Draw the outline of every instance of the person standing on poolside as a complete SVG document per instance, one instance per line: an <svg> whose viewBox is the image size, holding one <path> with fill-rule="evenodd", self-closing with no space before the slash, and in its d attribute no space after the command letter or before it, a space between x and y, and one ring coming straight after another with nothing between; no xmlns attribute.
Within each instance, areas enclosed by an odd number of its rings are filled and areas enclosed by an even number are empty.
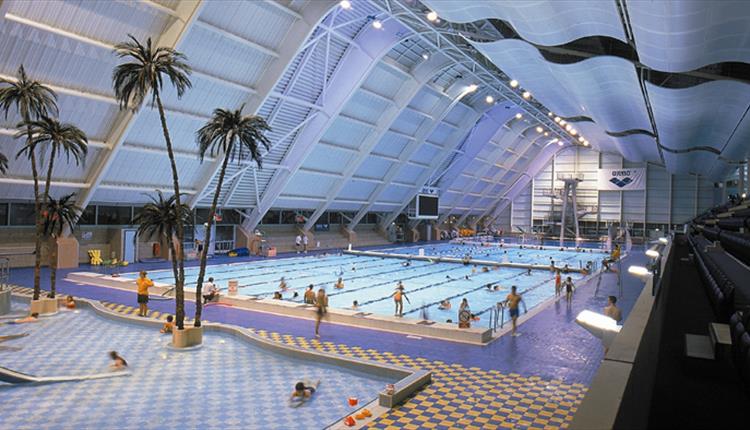
<svg viewBox="0 0 750 430"><path fill-rule="evenodd" d="M560 295L562 287L561 274L559 270L555 270L555 276L554 280L555 284L555 295L556 297Z"/></svg>
<svg viewBox="0 0 750 430"><path fill-rule="evenodd" d="M143 317L147 317L148 307L147 305L149 300L149 288L154 286L153 281L148 278L146 271L141 271L139 277L136 281L137 285L137 301L139 305L139 316Z"/></svg>
<svg viewBox="0 0 750 430"><path fill-rule="evenodd" d="M516 332L517 326L517 319L519 315L519 305L522 299L521 295L517 294L517 288L514 284L511 289L511 293L507 296L506 300L506 304L509 310L512 323L512 336L516 336L519 334Z"/></svg>
<svg viewBox="0 0 750 430"><path fill-rule="evenodd" d="M410 304L410 301L406 295L404 291L404 287L401 281L399 281L398 285L395 292L392 295L395 305L395 313L394 315L399 317L403 316L403 299L406 299Z"/></svg>
<svg viewBox="0 0 750 430"><path fill-rule="evenodd" d="M572 281L571 277L567 277L566 280L563 285L564 285L566 294L566 300L569 306L572 304L573 292L575 288L575 287Z"/></svg>
<svg viewBox="0 0 750 430"><path fill-rule="evenodd" d="M308 247L309 241L308 236L305 234L302 239L303 249L303 250L306 255L308 251Z"/></svg>
<svg viewBox="0 0 750 430"><path fill-rule="evenodd" d="M298 234L295 239L295 246L296 252L298 255L301 251L302 243L302 238L300 234Z"/></svg>
<svg viewBox="0 0 750 430"><path fill-rule="evenodd" d="M320 339L319 330L320 324L323 317L327 312L328 298L325 292L325 288L320 288L315 299L315 303L317 307L317 315L315 329L315 337Z"/></svg>

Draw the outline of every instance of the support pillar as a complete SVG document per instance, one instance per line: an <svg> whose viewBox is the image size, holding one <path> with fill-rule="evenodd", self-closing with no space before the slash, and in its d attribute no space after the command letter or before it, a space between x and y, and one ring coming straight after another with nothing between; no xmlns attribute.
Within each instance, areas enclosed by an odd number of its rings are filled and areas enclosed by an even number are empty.
<svg viewBox="0 0 750 430"><path fill-rule="evenodd" d="M58 269L62 269L75 268L79 267L79 243L77 239L71 235L66 237L61 237L57 239L56 243L53 243L53 246L57 246L57 265Z"/></svg>

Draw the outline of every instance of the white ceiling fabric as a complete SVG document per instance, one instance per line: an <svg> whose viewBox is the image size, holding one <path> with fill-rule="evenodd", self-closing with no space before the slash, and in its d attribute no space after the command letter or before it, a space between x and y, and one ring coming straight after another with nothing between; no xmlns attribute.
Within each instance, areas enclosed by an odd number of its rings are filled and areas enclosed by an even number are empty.
<svg viewBox="0 0 750 430"><path fill-rule="evenodd" d="M626 40L617 10L615 1L545 0L489 0L477 1L455 0L424 0L422 1L442 18L454 22L471 22L483 19L496 18L509 22L523 39L536 44L548 46L560 45L583 37L604 35L624 41Z"/></svg>
<svg viewBox="0 0 750 430"><path fill-rule="evenodd" d="M747 0L700 1L690 0L660 0L656 1L630 0L627 4L640 61L655 70L670 72L682 72L694 70L707 65L723 62L750 62L750 8Z"/></svg>

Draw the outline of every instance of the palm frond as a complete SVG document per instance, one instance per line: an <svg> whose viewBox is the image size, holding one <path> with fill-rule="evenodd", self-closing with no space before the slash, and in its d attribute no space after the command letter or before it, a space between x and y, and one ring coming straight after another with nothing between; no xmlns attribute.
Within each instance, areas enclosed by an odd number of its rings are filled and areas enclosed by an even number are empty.
<svg viewBox="0 0 750 430"><path fill-rule="evenodd" d="M67 225L72 230L74 229L78 219L83 211L83 209L75 204L75 193L71 193L58 199L54 199L47 195L47 201L43 215L44 217L44 232L46 235L59 237Z"/></svg>
<svg viewBox="0 0 750 430"><path fill-rule="evenodd" d="M8 164L8 160L6 156L4 154L0 153L0 173L4 174L7 172Z"/></svg>
<svg viewBox="0 0 750 430"><path fill-rule="evenodd" d="M256 162L260 168L262 164L260 150L261 144L267 151L270 147L270 141L264 134L271 129L265 119L259 116L242 114L243 106L236 110L215 109L210 120L195 133L201 161L208 155L214 157L221 153L233 160L243 161L248 158Z"/></svg>
<svg viewBox="0 0 750 430"><path fill-rule="evenodd" d="M0 79L0 109L3 110L6 120L12 107L15 106L22 119L37 119L45 116L58 114L57 101L56 93L48 87L30 79L23 66L19 67L17 80L4 79Z"/></svg>
<svg viewBox="0 0 750 430"><path fill-rule="evenodd" d="M142 235L142 237L151 238L155 237L160 239L172 236L175 232L177 223L176 204L176 200L174 194L166 199L161 191L157 191L157 196L149 196L151 201L143 206L142 210L134 218L132 223L138 226L138 235ZM190 227L193 226L193 213L187 204L181 204L181 214L183 225Z"/></svg>
<svg viewBox="0 0 750 430"><path fill-rule="evenodd" d="M53 118L43 117L38 120L25 123L21 123L16 126L20 129L30 127L32 135L31 140L18 152L17 157L24 155L28 156L39 147L54 147L57 154L65 154L69 163L71 156L77 165L84 161L87 154L87 147L88 141L84 132L72 124L62 123ZM21 131L17 133L16 137L25 135L25 132Z"/></svg>
<svg viewBox="0 0 750 430"><path fill-rule="evenodd" d="M128 109L137 110L150 92L153 102L157 91L162 91L164 75L168 78L177 91L178 98L181 98L185 91L192 86L188 77L192 71L185 56L172 48L164 47L153 48L151 38L147 39L145 46L138 41L134 36L128 35L130 41L123 42L116 45L114 51L115 55L129 61L119 65L114 69L112 77L115 95L120 104L121 109Z"/></svg>

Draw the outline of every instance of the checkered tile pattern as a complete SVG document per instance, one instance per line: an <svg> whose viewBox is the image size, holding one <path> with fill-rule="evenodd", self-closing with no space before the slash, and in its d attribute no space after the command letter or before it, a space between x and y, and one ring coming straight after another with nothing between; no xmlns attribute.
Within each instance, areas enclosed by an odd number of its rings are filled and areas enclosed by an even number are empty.
<svg viewBox="0 0 750 430"><path fill-rule="evenodd" d="M27 337L3 343L21 347L21 351L0 352L0 365L22 372L39 376L80 375L108 372L108 350L117 350L129 363L130 377L27 386L10 386L0 383L0 429L69 429L90 428L113 429L291 429L300 428L320 429L332 424L354 411L347 401L349 396L358 397L364 403L375 399L379 390L392 380L336 367L272 354L229 335L213 333L205 337L201 348L190 352L175 351L166 347L171 338L151 328L103 319L90 311L82 310L77 313L61 312L56 316L42 318L40 323L19 325L0 325L0 336L21 331L31 333ZM321 380L320 389L313 399L292 410L288 398L298 379ZM132 314L133 309L107 304L112 308Z"/></svg>
<svg viewBox="0 0 750 430"><path fill-rule="evenodd" d="M581 384L568 384L554 380L544 380L538 377L526 377L513 373L507 374L454 364L363 348L350 346L261 330L255 330L258 335L287 345L327 352L384 363L430 370L433 374L433 383L370 424L368 428L385 429L485 429L491 428L544 429L567 428L586 392L586 387ZM109 308L118 312L133 314L137 312L136 308L115 303L104 303ZM150 315L160 319L167 317L154 312Z"/></svg>

